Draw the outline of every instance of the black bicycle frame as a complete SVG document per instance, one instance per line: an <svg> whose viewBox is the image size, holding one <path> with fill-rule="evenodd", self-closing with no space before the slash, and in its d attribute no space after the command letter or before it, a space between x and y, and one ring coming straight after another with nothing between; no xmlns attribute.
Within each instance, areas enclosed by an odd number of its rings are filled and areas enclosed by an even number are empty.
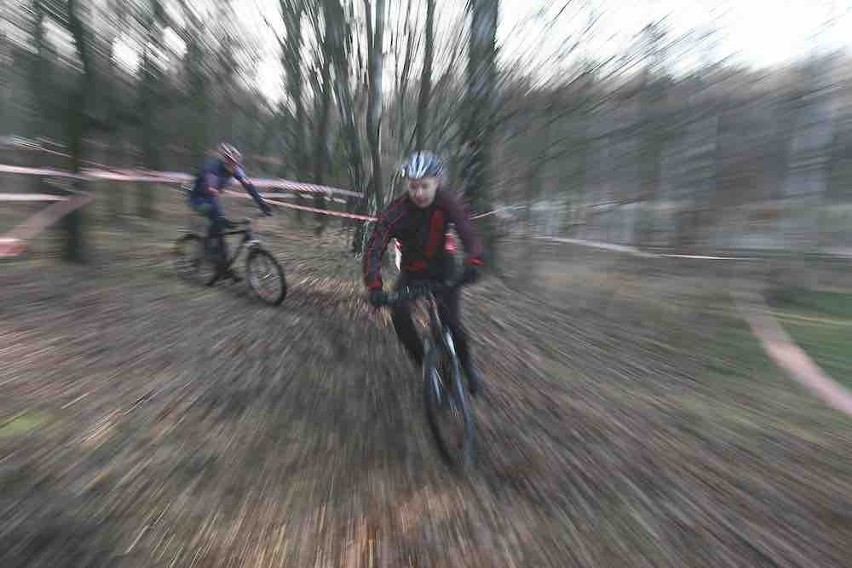
<svg viewBox="0 0 852 568"><path fill-rule="evenodd" d="M229 267L234 263L241 253L244 246L248 243L250 247L258 243L257 239L255 239L251 225L245 222L244 227L222 231L218 236L222 236L223 242L225 237L235 235L242 235L242 236L233 255L229 258L227 264ZM207 238L216 238L217 235L211 235Z"/></svg>
<svg viewBox="0 0 852 568"><path fill-rule="evenodd" d="M431 346L431 348L441 343L453 357L457 356L454 343L451 332L442 322L439 314L438 301L431 289L425 293L420 293L410 300L422 299L426 301L427 309L429 316L429 335L421 338L424 343L424 355Z"/></svg>

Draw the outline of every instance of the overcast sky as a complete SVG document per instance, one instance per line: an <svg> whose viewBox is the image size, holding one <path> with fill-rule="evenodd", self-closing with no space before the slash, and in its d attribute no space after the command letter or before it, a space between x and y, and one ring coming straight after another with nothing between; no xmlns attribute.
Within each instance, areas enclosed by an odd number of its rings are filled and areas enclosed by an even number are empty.
<svg viewBox="0 0 852 568"><path fill-rule="evenodd" d="M501 0L498 39L504 60L514 60L521 56L532 62L545 64L564 42L586 23L588 11L580 7L591 6L599 18L594 35L582 45L587 55L603 57L628 51L635 36L647 23L667 17L668 29L676 36L694 29L717 30L717 53L704 54L712 58L731 56L738 62L760 67L785 63L807 55L815 50L847 48L852 44L852 0L575 0L549 30L544 29L567 0ZM258 81L263 92L273 100L281 93L281 72L277 59L277 43L263 22L262 13L271 21L278 22L278 0L241 0L240 17L262 36L265 52L258 66ZM439 0L438 11L463 11L465 0ZM534 17L543 10L542 17Z"/></svg>

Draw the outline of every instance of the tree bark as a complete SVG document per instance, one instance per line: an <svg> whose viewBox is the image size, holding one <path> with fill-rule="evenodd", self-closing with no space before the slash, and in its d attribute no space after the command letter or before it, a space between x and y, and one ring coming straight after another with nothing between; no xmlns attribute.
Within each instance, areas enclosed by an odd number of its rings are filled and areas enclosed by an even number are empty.
<svg viewBox="0 0 852 568"><path fill-rule="evenodd" d="M429 106L431 95L431 81L434 45L434 22L435 0L427 0L427 7L424 60L421 76L421 80L416 127L417 150L425 149L428 143L429 121Z"/></svg>
<svg viewBox="0 0 852 568"><path fill-rule="evenodd" d="M464 190L466 200L473 213L485 213L491 209L490 184L491 151L493 143L494 131L496 79L496 31L498 18L499 0L470 0L468 7L470 19L470 34L468 54L466 106L467 123L464 132L464 139L471 147ZM496 265L493 215L478 221L478 229L485 243L488 264Z"/></svg>
<svg viewBox="0 0 852 568"><path fill-rule="evenodd" d="M83 156L83 143L87 124L86 103L91 98L94 81L94 69L88 34L79 12L80 8L78 0L67 0L68 29L74 41L76 53L82 66L82 72L78 79L77 84L68 102L68 113L67 132L72 172L77 173L81 171ZM72 262L85 262L83 226L84 219L82 210L78 209L63 218L63 225L66 234L65 251L65 259ZM83 189L83 183L79 180L74 182L75 189L79 191Z"/></svg>
<svg viewBox="0 0 852 568"><path fill-rule="evenodd" d="M376 211L384 205L383 184L381 160L382 87L382 78L384 59L383 49L384 39L385 0L376 0L375 23L375 32L371 23L371 9L369 0L364 0L367 17L368 38L369 78L369 97L367 111L367 135L371 156L372 169L369 190L370 209Z"/></svg>

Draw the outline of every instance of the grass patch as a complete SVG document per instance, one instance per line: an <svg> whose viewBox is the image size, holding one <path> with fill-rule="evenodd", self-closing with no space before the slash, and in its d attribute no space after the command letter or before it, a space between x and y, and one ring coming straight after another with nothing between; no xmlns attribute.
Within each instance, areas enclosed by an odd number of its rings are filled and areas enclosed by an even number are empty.
<svg viewBox="0 0 852 568"><path fill-rule="evenodd" d="M852 294L848 293L801 291L774 302L774 307L779 308L775 313L784 327L795 341L832 377L847 386L852 387Z"/></svg>
<svg viewBox="0 0 852 568"><path fill-rule="evenodd" d="M710 354L710 358L706 365L707 370L737 379L745 378L749 379L772 372L774 368L761 347L759 342L744 323L731 319L728 323L706 348Z"/></svg>
<svg viewBox="0 0 852 568"><path fill-rule="evenodd" d="M46 417L38 413L32 412L24 412L7 419L0 419L0 439L23 435L40 428L46 425L48 421Z"/></svg>
<svg viewBox="0 0 852 568"><path fill-rule="evenodd" d="M783 310L810 316L837 319L843 319L852 321L852 293L805 291L797 291L793 293L783 294L773 302L773 306Z"/></svg>
<svg viewBox="0 0 852 568"><path fill-rule="evenodd" d="M798 320L782 319L782 324L791 336L814 360L827 373L833 378L848 387L852 388L852 319L848 320L851 327L802 322Z"/></svg>

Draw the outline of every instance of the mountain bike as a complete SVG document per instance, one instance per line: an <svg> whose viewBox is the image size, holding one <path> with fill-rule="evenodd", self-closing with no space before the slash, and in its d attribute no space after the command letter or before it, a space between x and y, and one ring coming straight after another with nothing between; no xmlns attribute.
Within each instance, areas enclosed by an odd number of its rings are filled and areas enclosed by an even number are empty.
<svg viewBox="0 0 852 568"><path fill-rule="evenodd" d="M228 275L245 247L247 251L245 262L245 276L252 293L262 301L270 305L278 305L286 298L287 287L284 271L279 263L255 235L252 225L253 218L247 218L237 222L231 221L226 222L227 228L222 232L223 238L236 235L240 236L238 245L223 267L218 266L218 246L215 239L195 231L190 231L177 239L174 252L176 270L183 279L209 286Z"/></svg>
<svg viewBox="0 0 852 568"><path fill-rule="evenodd" d="M421 302L428 315L428 322L421 321L421 339L425 348L422 368L426 409L429 425L441 452L450 465L463 472L469 468L473 461L474 439L474 425L467 390L462 384L460 364L451 330L441 321L436 294L443 287L455 287L460 283L417 283L388 294L386 305L392 306L399 302Z"/></svg>

